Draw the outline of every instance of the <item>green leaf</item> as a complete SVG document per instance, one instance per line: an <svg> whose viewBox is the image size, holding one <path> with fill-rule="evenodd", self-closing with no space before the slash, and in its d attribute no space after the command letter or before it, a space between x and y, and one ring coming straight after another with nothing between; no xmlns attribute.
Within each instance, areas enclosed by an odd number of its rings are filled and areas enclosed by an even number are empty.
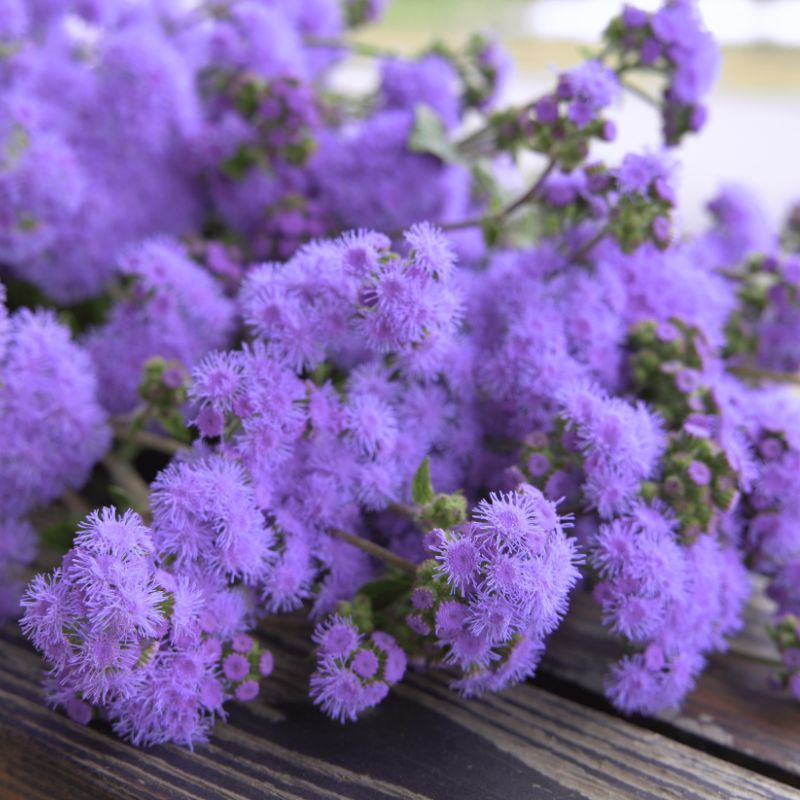
<svg viewBox="0 0 800 800"><path fill-rule="evenodd" d="M386 575L363 585L358 591L358 595L367 598L371 603L372 607L378 610L384 609L397 599L410 592L413 582L413 575L398 571L393 571Z"/></svg>
<svg viewBox="0 0 800 800"><path fill-rule="evenodd" d="M415 109L414 123L407 144L408 148L411 152L424 153L436 156L443 161L449 163L458 163L461 159L454 144L450 141L441 119L433 109L423 104L418 104Z"/></svg>
<svg viewBox="0 0 800 800"><path fill-rule="evenodd" d="M501 205L501 201L502 187L495 176L490 163L483 161L479 161L472 165L471 170L474 188L482 197L486 197L489 201L490 206L493 211L498 210Z"/></svg>
<svg viewBox="0 0 800 800"><path fill-rule="evenodd" d="M220 164L220 168L223 174L232 179L237 181L243 179L250 169L260 165L261 161L260 155L254 147L247 144L241 144L234 154L227 158Z"/></svg>
<svg viewBox="0 0 800 800"><path fill-rule="evenodd" d="M431 502L435 497L435 493L432 486L429 467L429 459L427 456L422 462L414 475L412 482L412 498L414 503L420 506L424 506Z"/></svg>
<svg viewBox="0 0 800 800"><path fill-rule="evenodd" d="M502 222L496 216L487 216L482 220L481 227L485 245L490 248L496 245L502 233Z"/></svg>
<svg viewBox="0 0 800 800"><path fill-rule="evenodd" d="M250 119L254 117L259 107L264 96L266 87L263 83L256 80L249 80L241 85L235 99L236 109L244 119Z"/></svg>
<svg viewBox="0 0 800 800"><path fill-rule="evenodd" d="M53 524L46 527L39 531L39 541L42 546L63 553L70 549L78 524L84 516L78 513L68 513L64 518Z"/></svg>

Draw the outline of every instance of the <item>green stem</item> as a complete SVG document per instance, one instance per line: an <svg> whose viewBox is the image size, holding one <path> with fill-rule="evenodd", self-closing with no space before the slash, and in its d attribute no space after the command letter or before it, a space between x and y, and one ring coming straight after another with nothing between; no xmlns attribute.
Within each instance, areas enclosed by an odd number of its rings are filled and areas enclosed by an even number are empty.
<svg viewBox="0 0 800 800"><path fill-rule="evenodd" d="M329 528L328 533L333 536L340 539L389 565L397 568L411 575L415 575L417 570L416 564L380 546L361 537L346 532L337 528Z"/></svg>
<svg viewBox="0 0 800 800"><path fill-rule="evenodd" d="M620 85L627 91L647 103L656 108L660 108L660 101L652 96L637 86L626 81L620 81Z"/></svg>
<svg viewBox="0 0 800 800"><path fill-rule="evenodd" d="M340 49L347 50L354 54L370 58L395 58L398 54L391 50L366 43L337 39L318 37L306 37L304 40L305 44L314 47L330 49Z"/></svg>
<svg viewBox="0 0 800 800"><path fill-rule="evenodd" d="M149 488L147 484L130 464L112 453L108 453L102 458L102 463L109 473L113 482L125 491L134 509L144 518L149 517Z"/></svg>
<svg viewBox="0 0 800 800"><path fill-rule="evenodd" d="M502 222L512 215L517 210L534 199L541 189L544 183L557 165L552 159L532 186L500 211L487 217L475 217L450 223L441 223L439 227L445 230L457 230L481 226L485 221Z"/></svg>
<svg viewBox="0 0 800 800"><path fill-rule="evenodd" d="M125 420L112 419L112 426L116 438L135 443L143 447L170 455L190 451L191 447L177 440L144 430L131 429Z"/></svg>
<svg viewBox="0 0 800 800"><path fill-rule="evenodd" d="M510 203L500 214L500 218L503 219L509 216L515 211L533 199L539 192L547 179L556 167L555 161L551 159L548 163L546 167L532 186L524 193L515 200Z"/></svg>
<svg viewBox="0 0 800 800"><path fill-rule="evenodd" d="M576 251L568 256L571 261L575 262L579 261L589 253L601 239L603 239L608 233L607 229L604 227L598 231L583 245Z"/></svg>
<svg viewBox="0 0 800 800"><path fill-rule="evenodd" d="M750 365L743 365L739 366L732 366L728 369L740 378L751 379L757 381L765 381L800 386L800 374L779 372L765 369Z"/></svg>
<svg viewBox="0 0 800 800"><path fill-rule="evenodd" d="M418 517L415 507L413 505L400 503L391 503L387 506L387 510L399 516L401 516L415 522L417 521Z"/></svg>
<svg viewBox="0 0 800 800"><path fill-rule="evenodd" d="M491 119L482 126L458 142L456 142L456 147L458 151L465 155L477 155L484 151L476 146L483 144L484 140L492 143L494 139L495 122ZM513 107L507 111L512 113L517 117L532 109L538 101L538 99L521 106Z"/></svg>

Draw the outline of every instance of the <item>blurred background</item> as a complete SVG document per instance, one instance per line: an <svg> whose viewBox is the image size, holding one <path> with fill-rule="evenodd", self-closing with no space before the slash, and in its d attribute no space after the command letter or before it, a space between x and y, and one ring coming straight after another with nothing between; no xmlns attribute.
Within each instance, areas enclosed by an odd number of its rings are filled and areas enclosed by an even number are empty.
<svg viewBox="0 0 800 800"><path fill-rule="evenodd" d="M679 151L682 221L688 229L702 224L704 203L724 183L744 183L756 192L773 219L782 219L788 204L800 196L800 0L698 0L707 25L723 47L722 66L716 89L710 100L710 120L700 135L687 137ZM619 12L623 0L392 0L380 24L366 28L359 38L413 55L433 39L461 43L475 30L494 32L513 56L518 73L508 92L509 101L522 101L553 86L553 73L581 60L581 49L595 44L609 19ZM621 151L656 146L659 140L657 114L642 101L627 94L616 111L619 139L596 153L598 157L612 159ZM659 0L640 0L634 5L652 10L660 6Z"/></svg>

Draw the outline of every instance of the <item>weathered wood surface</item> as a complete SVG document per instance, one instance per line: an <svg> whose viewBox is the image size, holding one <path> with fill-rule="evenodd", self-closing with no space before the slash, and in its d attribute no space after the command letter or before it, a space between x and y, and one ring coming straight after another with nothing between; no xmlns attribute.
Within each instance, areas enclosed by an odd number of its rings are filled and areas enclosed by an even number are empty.
<svg viewBox="0 0 800 800"><path fill-rule="evenodd" d="M277 669L259 700L233 710L228 724L218 726L211 743L191 753L173 746L140 751L116 739L102 723L81 727L42 706L39 685L40 661L11 626L0 630L0 797L15 800L66 798L227 798L430 798L489 799L656 798L721 798L739 800L800 797L794 787L534 685L523 686L483 701L461 701L448 691L443 677L412 676L377 710L355 725L341 726L328 720L307 703L305 692L309 670L306 630L289 624L266 642L275 650Z"/></svg>
<svg viewBox="0 0 800 800"><path fill-rule="evenodd" d="M778 656L763 627L771 610L761 593L757 590L747 610L745 630L731 644L729 652L712 657L695 690L688 697L680 711L660 714L657 719L659 730L696 738L718 748L762 763L766 772L772 770L800 786L800 710L797 705L771 690L766 683ZM621 648L601 627L599 610L587 594L578 592L572 598L568 621L551 637L541 671L580 687L595 695L598 705L603 705L602 696L603 681L608 665L621 655Z"/></svg>

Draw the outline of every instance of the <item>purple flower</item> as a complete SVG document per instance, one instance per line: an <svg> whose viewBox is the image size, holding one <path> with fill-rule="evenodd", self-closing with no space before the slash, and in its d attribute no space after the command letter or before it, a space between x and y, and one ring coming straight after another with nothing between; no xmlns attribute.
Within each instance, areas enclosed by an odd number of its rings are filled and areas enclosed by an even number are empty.
<svg viewBox="0 0 800 800"><path fill-rule="evenodd" d="M405 655L392 636L380 631L373 632L369 640L362 637L350 618L334 616L317 626L313 637L317 645L317 667L310 680L310 697L327 715L340 722L353 721L365 710L378 704L386 695L390 686L402 678L406 664Z"/></svg>
<svg viewBox="0 0 800 800"><path fill-rule="evenodd" d="M666 443L661 420L643 404L631 405L617 398L609 397L595 387L578 384L567 388L562 392L563 414L568 423L575 426L581 451L584 455L583 465L586 478L583 489L587 497L604 517L626 510L637 491L639 482L653 475Z"/></svg>
<svg viewBox="0 0 800 800"><path fill-rule="evenodd" d="M623 23L629 28L634 29L638 29L644 27L649 22L649 16L647 12L629 5L625 5L623 9L622 16Z"/></svg>
<svg viewBox="0 0 800 800"><path fill-rule="evenodd" d="M611 104L620 92L618 80L614 72L597 60L588 60L579 66L560 75L556 96L569 102L567 115L570 121L580 128L585 127L595 116L597 112Z"/></svg>
<svg viewBox="0 0 800 800"><path fill-rule="evenodd" d="M381 86L380 90L384 107L391 110L406 110L415 108L419 104L426 105L438 114L446 128L453 128L458 122L461 114L460 103L460 87L457 73L449 60L440 55L429 54L416 61L409 61L397 58L385 59L381 65Z"/></svg>
<svg viewBox="0 0 800 800"><path fill-rule="evenodd" d="M694 483L701 486L708 485L711 479L711 472L709 468L705 463L698 461L693 461L688 468L688 472L689 476Z"/></svg>
<svg viewBox="0 0 800 800"><path fill-rule="evenodd" d="M68 331L50 312L32 312L24 309L14 313L5 324L6 331L0 349L0 440L2 447L0 458L0 518L15 518L37 505L46 503L58 496L66 488L78 489L84 482L91 468L104 452L109 442L109 434L104 413L96 399L97 385L92 365L85 352L70 340Z"/></svg>
<svg viewBox="0 0 800 800"><path fill-rule="evenodd" d="M259 658L259 674L263 677L268 677L272 674L274 667L274 661L272 653L267 650L262 652Z"/></svg>
<svg viewBox="0 0 800 800"><path fill-rule="evenodd" d="M650 154L639 155L630 153L624 157L617 174L620 191L627 194L636 193L645 196L652 187L665 202L674 203L674 191L671 185L672 164L662 155Z"/></svg>
<svg viewBox="0 0 800 800"><path fill-rule="evenodd" d="M424 583L415 590L428 589L437 598L432 606L420 610L409 624L420 635L425 636L433 629L445 662L455 666L465 674L451 686L469 696L491 689L495 690L532 674L543 647L543 638L556 627L566 610L568 594L578 577L576 552L573 541L564 535L561 520L554 505L533 487L524 485L520 490L504 495L492 495L475 510L472 521L449 533L438 531L438 541L432 548L436 563L430 589ZM514 656L519 638L530 643L529 656ZM452 599L442 599L442 593L432 588L448 584Z"/></svg>
<svg viewBox="0 0 800 800"><path fill-rule="evenodd" d="M601 526L593 542L591 560L602 579L593 594L603 610L604 624L642 650L613 665L606 687L607 696L621 711L651 714L680 703L704 665L704 653L725 647L724 637L735 632L741 624L740 611L749 593L749 582L739 554L732 548L719 545L711 535L701 536L689 547L680 547L675 532L676 522L662 507L640 504L626 517Z"/></svg>
<svg viewBox="0 0 800 800"><path fill-rule="evenodd" d="M239 653L232 653L225 658L223 662L223 672L226 678L232 681L238 681L245 677L249 672L249 665L247 659Z"/></svg>
<svg viewBox="0 0 800 800"><path fill-rule="evenodd" d="M157 536L131 510L119 517L112 509L103 509L90 515L82 524L62 565L49 576L36 576L23 598L24 613L21 623L24 632L42 652L52 669L47 680L47 697L56 705L64 705L70 716L85 724L96 708L111 721L116 731L139 746L172 741L189 746L205 740L216 717L223 716L222 704L230 687L250 675L249 659L237 651L222 657L224 639L240 649L255 644L243 631L247 610L237 603L241 594L231 589L210 570L167 571L156 550ZM259 690L254 680L245 680L233 692L238 699L251 699Z"/></svg>
<svg viewBox="0 0 800 800"><path fill-rule="evenodd" d="M476 574L480 564L480 554L478 549L469 538L448 538L444 532L440 531L441 542L435 550L439 556L440 563L439 570L441 575L445 577L454 591L468 586Z"/></svg>
<svg viewBox="0 0 800 800"><path fill-rule="evenodd" d="M129 411L136 403L142 368L146 360L155 356L177 360L189 369L210 351L226 344L232 325L232 305L208 273L189 259L180 246L170 240L161 239L148 241L126 252L119 261L119 274L133 283L129 295L114 307L107 322L90 333L86 339L86 346L96 364L103 403L110 410L116 412Z"/></svg>

